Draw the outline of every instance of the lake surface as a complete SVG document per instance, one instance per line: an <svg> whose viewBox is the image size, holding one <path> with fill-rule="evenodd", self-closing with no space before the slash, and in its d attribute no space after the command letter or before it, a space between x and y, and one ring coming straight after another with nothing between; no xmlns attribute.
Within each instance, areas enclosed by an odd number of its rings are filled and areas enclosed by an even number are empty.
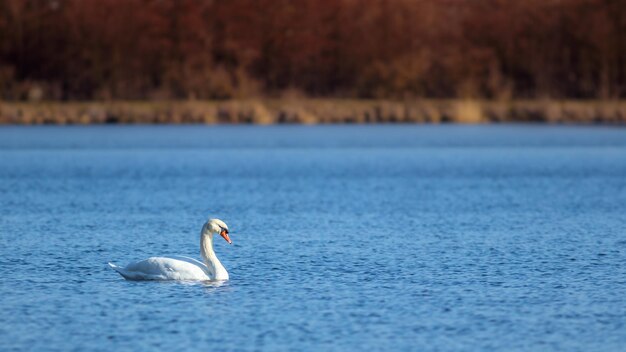
<svg viewBox="0 0 626 352"><path fill-rule="evenodd" d="M142 350L323 351L476 351L480 350L573 351L622 351L626 343L626 129L597 127L495 126L219 126L0 127L0 351L138 351ZM186 255L199 258L199 231L208 217L222 218L231 228L232 247L218 237L216 252L232 278L224 284L126 281L106 265L110 261L120 265L155 255Z"/></svg>

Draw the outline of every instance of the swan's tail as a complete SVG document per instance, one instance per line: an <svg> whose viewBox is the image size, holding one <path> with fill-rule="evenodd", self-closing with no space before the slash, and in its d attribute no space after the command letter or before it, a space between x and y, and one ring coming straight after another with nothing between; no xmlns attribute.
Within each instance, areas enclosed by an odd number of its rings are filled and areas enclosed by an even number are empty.
<svg viewBox="0 0 626 352"><path fill-rule="evenodd" d="M125 273L124 268L118 266L110 262L108 262L108 265L114 270L119 273L122 277L127 278L127 274Z"/></svg>

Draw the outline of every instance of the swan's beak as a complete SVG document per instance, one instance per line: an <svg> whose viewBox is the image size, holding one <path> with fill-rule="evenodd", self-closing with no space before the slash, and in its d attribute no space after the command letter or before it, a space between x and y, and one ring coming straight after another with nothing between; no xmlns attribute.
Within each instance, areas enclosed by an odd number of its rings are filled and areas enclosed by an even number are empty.
<svg viewBox="0 0 626 352"><path fill-rule="evenodd" d="M232 242L230 238L229 239L228 231L226 230L222 230L220 233L221 236L230 244L232 244Z"/></svg>

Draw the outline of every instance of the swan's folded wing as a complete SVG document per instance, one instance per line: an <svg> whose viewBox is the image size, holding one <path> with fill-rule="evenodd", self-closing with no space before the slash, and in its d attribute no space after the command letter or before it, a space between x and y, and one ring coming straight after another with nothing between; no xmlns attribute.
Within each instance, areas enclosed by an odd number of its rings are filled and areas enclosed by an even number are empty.
<svg viewBox="0 0 626 352"><path fill-rule="evenodd" d="M111 264L111 267L119 273L125 278L129 280L209 280L204 264L191 258L183 257L174 258L166 257L152 257L145 260L129 264L124 269Z"/></svg>
<svg viewBox="0 0 626 352"><path fill-rule="evenodd" d="M187 262L189 263L206 269L206 267L205 263L193 258L185 256L175 255L176 256L166 257L166 258L178 260Z"/></svg>

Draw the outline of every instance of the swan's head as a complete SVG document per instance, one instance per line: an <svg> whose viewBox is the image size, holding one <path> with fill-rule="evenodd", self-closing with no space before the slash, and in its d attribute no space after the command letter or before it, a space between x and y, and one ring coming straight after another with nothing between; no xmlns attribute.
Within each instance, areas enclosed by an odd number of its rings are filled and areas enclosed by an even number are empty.
<svg viewBox="0 0 626 352"><path fill-rule="evenodd" d="M208 232L213 233L217 233L221 235L229 244L233 244L229 236L228 226L222 221L218 219L209 219L205 226Z"/></svg>

